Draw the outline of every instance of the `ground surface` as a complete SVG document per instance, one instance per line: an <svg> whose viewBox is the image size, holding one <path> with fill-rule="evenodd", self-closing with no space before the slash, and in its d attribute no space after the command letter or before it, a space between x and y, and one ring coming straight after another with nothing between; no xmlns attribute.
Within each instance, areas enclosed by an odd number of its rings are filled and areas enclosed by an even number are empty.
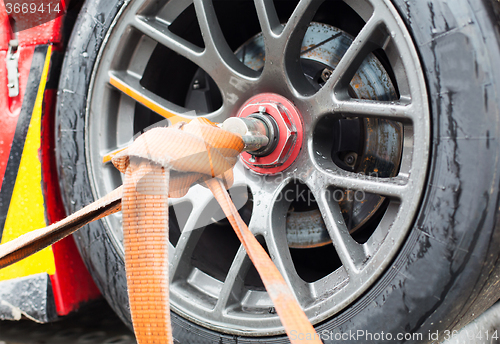
<svg viewBox="0 0 500 344"><path fill-rule="evenodd" d="M76 314L73 315L56 322L47 324L38 324L28 320L22 320L17 322L5 321L0 321L0 344L136 344L135 339L133 334L118 318L104 301L86 307Z"/></svg>
<svg viewBox="0 0 500 344"><path fill-rule="evenodd" d="M28 320L23 320L16 322L0 321L0 344L136 344L133 333L120 321L105 302L100 302L83 309L78 313L51 324L38 324ZM450 333L450 339L443 344L500 344L500 304L499 302L475 321L457 333Z"/></svg>

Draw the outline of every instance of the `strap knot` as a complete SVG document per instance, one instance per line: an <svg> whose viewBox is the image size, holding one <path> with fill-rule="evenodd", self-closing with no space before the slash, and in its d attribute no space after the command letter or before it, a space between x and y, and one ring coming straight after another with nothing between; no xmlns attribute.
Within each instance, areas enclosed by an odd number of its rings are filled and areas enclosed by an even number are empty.
<svg viewBox="0 0 500 344"><path fill-rule="evenodd" d="M170 178L169 197L182 197L194 183L198 183L211 178L216 178L222 180L227 188L231 187L233 180L232 168L237 161L238 154L244 149L244 144L240 135L220 129L215 124L204 118L198 118L187 124L183 122L175 126L162 128L155 128L148 131L137 138L131 146L116 155L112 160L115 167L123 173L131 166L130 159L137 159L137 163L144 160L159 165L166 169L170 170Z"/></svg>

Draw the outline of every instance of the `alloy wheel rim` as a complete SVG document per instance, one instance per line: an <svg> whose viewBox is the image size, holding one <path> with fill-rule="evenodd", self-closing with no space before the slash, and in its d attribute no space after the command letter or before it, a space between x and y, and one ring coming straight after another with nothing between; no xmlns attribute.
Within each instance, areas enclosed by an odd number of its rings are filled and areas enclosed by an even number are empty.
<svg viewBox="0 0 500 344"><path fill-rule="evenodd" d="M211 1L206 0L161 2L157 7L150 2L137 0L126 4L121 10L104 41L93 72L88 100L86 139L87 162L95 198L101 197L121 184L121 175L108 163L102 163L105 156L128 145L133 138L139 102L164 117L175 115L193 116L189 109L163 98L140 84L149 61L159 44L187 59L206 72L217 86L221 95L221 106L204 116L218 123L235 114L245 101L258 93L269 92L280 94L294 103L302 115L304 130L304 143L296 161L280 176L264 176L252 173L240 163L235 167L235 185L230 191L237 206L245 208L251 200L252 217L247 216L250 230L264 243L271 257L291 287L313 325L327 319L345 308L370 288L387 268L401 247L413 223L423 192L429 155L430 118L423 72L410 36L396 10L388 0L344 1L365 23L323 86L317 89L307 80L300 65L300 55L304 34L323 1L301 1L283 26L271 1L255 0L254 5L265 46L265 63L260 73L247 67L238 58L226 42ZM200 325L229 334L264 336L285 333L266 293L257 286L245 285L251 264L243 248L237 248L224 276L214 276L192 261L208 220L215 219L219 224L223 216L208 190L196 185L184 199L172 200L179 226L184 228L175 245L170 246L171 306L176 313ZM328 148L314 137L327 118L339 116L390 120L402 124L404 135L401 159L397 175L384 179L347 171L321 157L330 155ZM288 245L285 220L291 203L282 196L294 187L295 180L305 185L313 195L341 265L329 274L313 282L306 282L298 272ZM359 243L350 235L338 203L331 200L331 194L337 188L381 195L388 200L385 210L367 242ZM399 94L398 99L389 101L354 99L348 93L349 84L364 60L375 49L384 50ZM200 47L170 31L169 27L193 3L205 47ZM102 220L119 253L123 254L120 214ZM179 119L170 116L171 124Z"/></svg>

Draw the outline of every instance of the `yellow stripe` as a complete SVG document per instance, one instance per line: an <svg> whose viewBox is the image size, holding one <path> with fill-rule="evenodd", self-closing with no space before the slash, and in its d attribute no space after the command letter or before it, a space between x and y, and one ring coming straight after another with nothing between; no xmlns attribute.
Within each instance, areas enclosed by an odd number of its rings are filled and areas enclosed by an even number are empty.
<svg viewBox="0 0 500 344"><path fill-rule="evenodd" d="M189 122L189 119L179 116L169 111L161 106L155 102L145 97L139 93L128 86L128 85L112 75L111 74L109 83L124 93L151 110L168 119L173 124L183 121Z"/></svg>
<svg viewBox="0 0 500 344"><path fill-rule="evenodd" d="M41 121L43 97L49 68L52 46L49 46L47 52L41 79L27 135L11 201L2 237L2 244L32 230L46 226L44 203L42 192L41 175L41 163L39 157L39 151L41 144ZM0 271L0 281L45 272L49 274L55 274L54 258L51 247L49 247L27 258Z"/></svg>
<svg viewBox="0 0 500 344"><path fill-rule="evenodd" d="M118 149L108 154L103 157L103 163L107 163L111 161L114 156L128 148L129 147L125 147L125 148Z"/></svg>
<svg viewBox="0 0 500 344"><path fill-rule="evenodd" d="M160 106L160 105L153 101L145 97L136 91L131 88L125 83L121 80L110 74L110 84L136 101L140 103L151 110L168 119L173 124L184 121L185 122L190 122L191 119L177 115ZM109 163L113 157L120 152L126 149L127 147L111 152L103 157L103 163Z"/></svg>

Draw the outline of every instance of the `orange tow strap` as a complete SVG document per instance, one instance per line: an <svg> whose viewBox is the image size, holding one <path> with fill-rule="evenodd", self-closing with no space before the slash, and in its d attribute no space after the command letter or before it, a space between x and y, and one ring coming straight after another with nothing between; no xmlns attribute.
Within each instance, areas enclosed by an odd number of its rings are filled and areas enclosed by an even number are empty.
<svg viewBox="0 0 500 344"><path fill-rule="evenodd" d="M233 183L232 168L244 146L241 136L220 129L208 120L199 118L188 124L181 123L173 127L152 129L139 137L134 144L113 158L113 164L125 174L124 185L102 198L56 224L31 232L0 246L0 269L32 254L72 233L82 226L122 209L127 281L130 307L134 329L138 343L173 343L170 321L168 264L168 197L183 197L194 183L202 183L210 189L219 203L260 275L292 344L301 343L321 343L318 336L283 278L263 248L246 226L226 191ZM290 336L292 331L303 336Z"/></svg>

